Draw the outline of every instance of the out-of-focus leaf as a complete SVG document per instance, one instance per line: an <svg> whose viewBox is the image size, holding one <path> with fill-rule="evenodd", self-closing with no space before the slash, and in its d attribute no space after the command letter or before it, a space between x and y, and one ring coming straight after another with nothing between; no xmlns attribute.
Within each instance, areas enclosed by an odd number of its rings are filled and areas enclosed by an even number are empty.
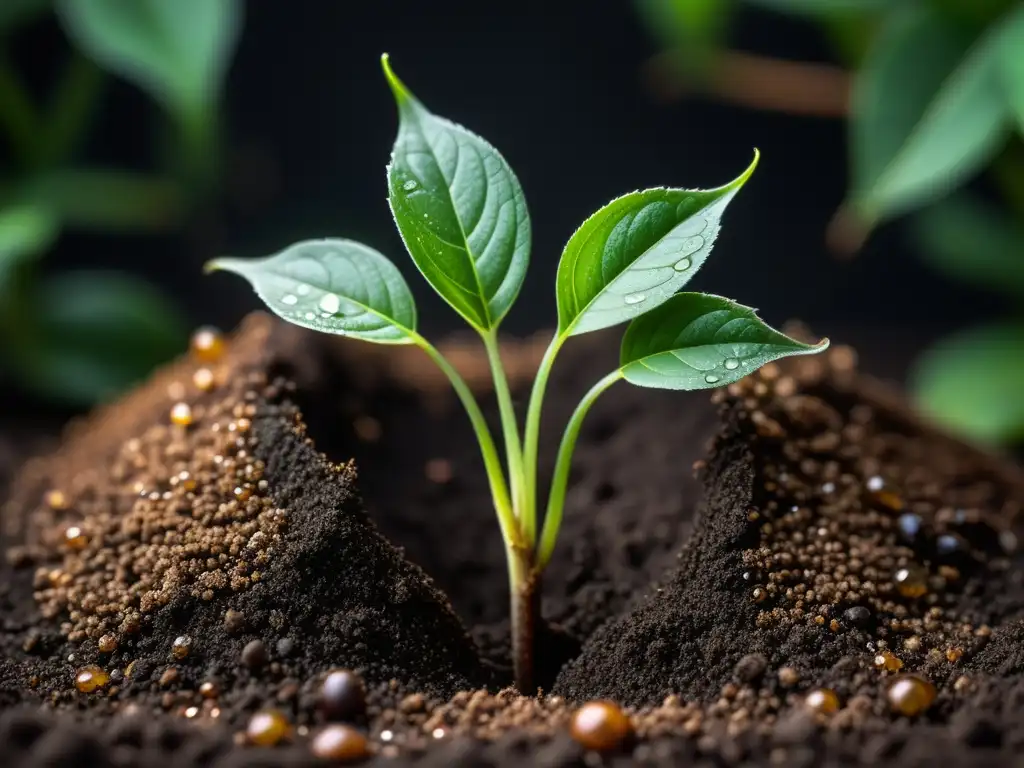
<svg viewBox="0 0 1024 768"><path fill-rule="evenodd" d="M817 18L853 15L891 9L895 5L899 5L901 0L747 0L748 4L755 5L782 13Z"/></svg>
<svg viewBox="0 0 1024 768"><path fill-rule="evenodd" d="M928 207L917 215L914 226L914 233L922 254L931 265L958 280L1024 298L1024 228L1008 216L964 193Z"/></svg>
<svg viewBox="0 0 1024 768"><path fill-rule="evenodd" d="M171 110L192 121L219 97L241 24L242 4L235 0L57 0L57 9L64 27L75 42L103 67L148 91Z"/></svg>
<svg viewBox="0 0 1024 768"><path fill-rule="evenodd" d="M709 63L707 56L717 49L727 29L734 10L734 0L634 0L640 16L654 37L665 47L675 49L680 55L680 62L686 66L698 67Z"/></svg>
<svg viewBox="0 0 1024 768"><path fill-rule="evenodd" d="M57 211L64 222L75 226L125 230L157 230L166 228L178 221L183 205L182 194L178 186L168 180L132 172L81 168L59 170L39 176L29 184L26 194L29 199Z"/></svg>
<svg viewBox="0 0 1024 768"><path fill-rule="evenodd" d="M967 180L990 161L1008 136L1010 116L997 73L999 30L990 31L966 51L956 31L929 7L919 6L894 14L869 53L854 90L851 135L855 207L869 223L900 214L941 197Z"/></svg>
<svg viewBox="0 0 1024 768"><path fill-rule="evenodd" d="M0 211L0 296L3 295L8 278L17 265L22 264L27 259L37 257L49 247L59 232L59 221L48 208L37 205L25 204Z"/></svg>
<svg viewBox="0 0 1024 768"><path fill-rule="evenodd" d="M119 273L91 272L65 273L43 283L36 300L39 327L31 350L27 350L20 371L26 385L42 395L78 405L88 405L111 397L147 375L154 367L181 352L187 344L187 327L169 300L148 282Z"/></svg>
<svg viewBox="0 0 1024 768"><path fill-rule="evenodd" d="M1024 135L1024 5L1022 5L1006 17L1000 41L999 64L1001 79L1011 108L1016 118L1020 132Z"/></svg>
<svg viewBox="0 0 1024 768"><path fill-rule="evenodd" d="M961 433L986 442L1007 442L1024 439L1024 326L991 325L965 331L943 340L919 358L912 384L917 399L922 409L935 420Z"/></svg>
<svg viewBox="0 0 1024 768"><path fill-rule="evenodd" d="M3 0L0 4L0 36L21 25L26 23L43 14L50 6L52 0Z"/></svg>

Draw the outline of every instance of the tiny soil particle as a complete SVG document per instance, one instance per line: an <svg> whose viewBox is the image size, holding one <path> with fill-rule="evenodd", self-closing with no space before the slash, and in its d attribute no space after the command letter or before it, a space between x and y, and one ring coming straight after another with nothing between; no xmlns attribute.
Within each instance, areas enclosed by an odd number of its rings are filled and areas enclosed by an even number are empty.
<svg viewBox="0 0 1024 768"><path fill-rule="evenodd" d="M787 688L795 686L800 680L800 674L795 668L786 666L778 670L778 679L781 686Z"/></svg>
<svg viewBox="0 0 1024 768"><path fill-rule="evenodd" d="M874 666L880 670L890 672L896 672L903 668L903 662L890 651L886 650L877 654L874 658Z"/></svg>
<svg viewBox="0 0 1024 768"><path fill-rule="evenodd" d="M361 716L364 712L366 704L365 695L365 686L360 676L350 670L335 670L327 675L320 689L318 703L325 717L330 720L351 720Z"/></svg>
<svg viewBox="0 0 1024 768"><path fill-rule="evenodd" d="M164 670L159 679L159 685L162 687L167 687L174 684L179 680L180 674L176 667L171 666Z"/></svg>
<svg viewBox="0 0 1024 768"><path fill-rule="evenodd" d="M259 746L270 747L275 746L290 738L291 734L291 726L285 715L277 710L262 710L251 716L246 729L246 737L249 743Z"/></svg>
<svg viewBox="0 0 1024 768"><path fill-rule="evenodd" d="M251 669L257 669L262 667L268 662L269 658L265 644L260 640L253 640L244 647L241 653L241 662L247 667Z"/></svg>
<svg viewBox="0 0 1024 768"><path fill-rule="evenodd" d="M311 751L314 756L322 760L328 760L341 763L358 761L367 758L370 754L370 749L368 741L364 735L354 728L345 725L333 724L325 727L313 739L311 745Z"/></svg>
<svg viewBox="0 0 1024 768"><path fill-rule="evenodd" d="M112 653L117 649L118 645L117 638L111 634L106 634L101 636L97 642L97 647L101 653Z"/></svg>
<svg viewBox="0 0 1024 768"><path fill-rule="evenodd" d="M187 635L183 635L176 638L172 643L171 652L172 657L177 660L184 660L189 654L192 647L192 638Z"/></svg>
<svg viewBox="0 0 1024 768"><path fill-rule="evenodd" d="M215 699L220 693L220 687L216 682L208 680L202 683L199 688L199 692L202 697L206 699Z"/></svg>
<svg viewBox="0 0 1024 768"><path fill-rule="evenodd" d="M224 619L224 625L225 629L228 633L233 635L241 632L245 629L246 623L244 615L239 611L233 609L229 609L225 612Z"/></svg>
<svg viewBox="0 0 1024 768"><path fill-rule="evenodd" d="M895 713L909 717L915 717L926 711L932 704L936 697L936 690L934 685L929 681L917 675L901 675L891 682L886 691L886 695L891 708Z"/></svg>
<svg viewBox="0 0 1024 768"><path fill-rule="evenodd" d="M804 699L804 703L807 708L814 712L825 715L831 715L837 712L840 707L840 702L837 694L831 689L822 688L813 690L808 693Z"/></svg>
<svg viewBox="0 0 1024 768"><path fill-rule="evenodd" d="M762 654L749 654L741 659L737 664L734 670L734 674L739 681L745 683L750 683L756 681L764 674L767 668L767 660Z"/></svg>
<svg viewBox="0 0 1024 768"><path fill-rule="evenodd" d="M81 668L76 672L75 681L75 686L77 690L83 693L92 693L106 686L111 681L108 673L98 666L91 665Z"/></svg>
<svg viewBox="0 0 1024 768"><path fill-rule="evenodd" d="M573 714L570 725L570 732L573 738L586 749L602 752L615 750L622 746L631 736L633 731L629 718L617 705L609 701L595 701L584 704Z"/></svg>

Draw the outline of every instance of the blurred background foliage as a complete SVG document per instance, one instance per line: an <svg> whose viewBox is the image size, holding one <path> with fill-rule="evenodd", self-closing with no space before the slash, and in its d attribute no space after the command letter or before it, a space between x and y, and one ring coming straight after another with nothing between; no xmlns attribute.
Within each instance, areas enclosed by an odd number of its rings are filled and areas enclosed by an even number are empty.
<svg viewBox="0 0 1024 768"><path fill-rule="evenodd" d="M910 217L915 249L929 266L957 280L1006 295L1024 310L1024 5L1018 0L636 0L637 10L663 49L647 66L651 84L669 99L694 91L751 107L804 116L846 120L850 188L825 235L833 253L850 258L877 227L897 217ZM967 329L939 342L918 360L911 384L923 408L946 424L985 441L1017 441L1024 438L1024 318L1020 314L997 323ZM733 20L741 5L754 5L818 25L833 49L834 63L800 62L747 54L733 47Z"/></svg>
<svg viewBox="0 0 1024 768"><path fill-rule="evenodd" d="M241 2L234 0L3 0L0 4L0 134L9 146L10 167L0 167L0 344L0 374L43 396L81 407L109 397L185 347L188 329L173 301L154 285L126 272L77 269L44 276L39 263L67 228L87 229L109 234L180 231L217 195L220 176L220 99L225 76L241 27ZM99 111L106 79L121 78L147 93L162 114L157 135L151 136L153 167L145 169L102 167L81 163L80 156ZM12 63L10 49L18 32L47 14L55 14L67 40L61 68L49 93L39 96Z"/></svg>

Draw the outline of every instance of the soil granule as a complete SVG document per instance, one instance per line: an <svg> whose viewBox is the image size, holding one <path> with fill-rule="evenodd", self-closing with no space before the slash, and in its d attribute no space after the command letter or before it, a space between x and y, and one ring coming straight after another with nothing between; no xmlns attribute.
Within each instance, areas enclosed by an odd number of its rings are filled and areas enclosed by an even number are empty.
<svg viewBox="0 0 1024 768"><path fill-rule="evenodd" d="M221 381L211 393L188 389L199 363L183 360L121 403L71 430L56 455L27 464L14 481L3 522L12 568L5 576L0 684L0 749L29 765L315 765L308 743L323 721L315 706L318 684L333 667L355 667L367 681L368 707L358 724L373 738L374 763L432 765L613 765L1012 764L1024 741L1017 712L1024 697L1024 597L1016 536L1024 485L1016 468L961 444L916 421L893 395L855 372L851 350L769 368L718 395L718 414L703 397L617 388L595 407L581 435L559 548L544 583L543 683L553 693L529 699L500 688L509 678L503 553L471 434L454 402L414 350L379 352L297 332L258 316L229 344ZM557 433L581 393L614 362L614 344L603 334L569 348L556 369L544 421L543 466L549 467ZM635 737L624 751L598 758L572 741L566 727L576 701L600 697L628 706ZM888 684L908 672L930 679L939 695L924 714L910 719L890 712ZM293 724L292 746L256 749L239 737L250 713L273 706ZM541 345L533 340L505 347L517 397L523 400ZM480 356L457 341L445 348L476 389L487 390ZM74 672L93 663L120 675L97 694L76 692ZM118 572L119 560L97 544L131 539L140 568ZM824 688L835 694L837 712L804 704L808 691ZM128 494L114 475L135 483L140 472L167 485ZM182 497L180 460L204 494ZM169 424L170 408L188 401L192 424ZM242 546L209 553L211 529ZM226 433L210 438L210 426L221 417ZM174 527L170 509L193 519ZM84 601L91 588L108 602ZM110 634L117 650L98 651Z"/></svg>

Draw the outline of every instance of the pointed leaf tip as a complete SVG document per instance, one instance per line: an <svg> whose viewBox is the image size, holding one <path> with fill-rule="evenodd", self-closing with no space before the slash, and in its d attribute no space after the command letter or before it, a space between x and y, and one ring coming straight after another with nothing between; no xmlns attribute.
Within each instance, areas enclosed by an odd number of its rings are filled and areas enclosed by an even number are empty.
<svg viewBox="0 0 1024 768"><path fill-rule="evenodd" d="M389 54L385 52L381 56L381 66L389 86L396 100L399 104L412 98L412 94L405 85L398 77L391 66Z"/></svg>

